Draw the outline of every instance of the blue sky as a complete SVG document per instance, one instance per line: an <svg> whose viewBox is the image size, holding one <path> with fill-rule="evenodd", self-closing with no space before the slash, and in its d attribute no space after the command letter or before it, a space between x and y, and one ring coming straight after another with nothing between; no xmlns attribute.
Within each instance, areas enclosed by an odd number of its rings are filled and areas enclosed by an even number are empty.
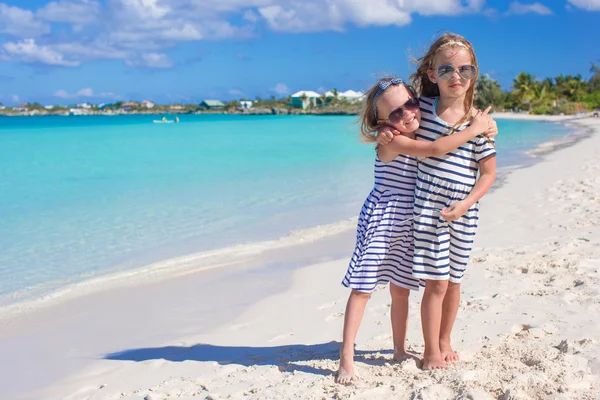
<svg viewBox="0 0 600 400"><path fill-rule="evenodd" d="M421 55L438 32L445 30L463 34L474 44L482 73L489 73L506 89L521 70L542 78L565 74L581 74L588 79L591 60L600 63L600 0L542 0L538 2L483 0L54 0L0 0L0 101L6 105L37 101L46 104L68 104L86 101L93 103L149 99L160 103L197 102L211 97L224 100L287 95L301 89L324 91L334 88L364 90L380 75L393 73L406 78L413 69L408 57Z"/></svg>

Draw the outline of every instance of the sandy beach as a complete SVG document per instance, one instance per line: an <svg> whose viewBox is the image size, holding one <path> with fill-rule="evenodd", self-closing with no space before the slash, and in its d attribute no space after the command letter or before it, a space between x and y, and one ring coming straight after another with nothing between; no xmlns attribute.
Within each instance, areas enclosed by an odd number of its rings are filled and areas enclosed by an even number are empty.
<svg viewBox="0 0 600 400"><path fill-rule="evenodd" d="M0 350L5 361L0 369L3 385L1 398L74 400L79 399L316 399L600 399L600 165L597 161L600 150L600 121L589 117L567 121L579 131L578 140L547 146L534 166L512 171L498 188L481 200L481 218L476 247L462 286L462 301L452 340L462 359L446 371L424 372L415 361L393 362L388 288L377 290L370 301L358 337L356 366L360 381L348 387L334 383L347 291L340 285L354 244L354 221L348 221L347 228L335 235L316 240L308 234L303 245L274 247L271 251L241 253L220 262L228 266L167 279L102 291L25 315L0 328ZM411 294L409 333L409 348L420 354L423 350L419 311L422 292Z"/></svg>

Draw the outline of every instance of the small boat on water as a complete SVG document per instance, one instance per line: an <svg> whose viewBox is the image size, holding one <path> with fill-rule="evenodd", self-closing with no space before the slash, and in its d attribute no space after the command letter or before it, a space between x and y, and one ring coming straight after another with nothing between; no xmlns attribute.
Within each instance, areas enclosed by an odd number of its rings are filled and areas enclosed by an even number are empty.
<svg viewBox="0 0 600 400"><path fill-rule="evenodd" d="M153 123L158 124L171 124L177 122L179 122L179 118L177 117L175 117L175 120L167 120L166 116L161 119L159 120L153 120Z"/></svg>

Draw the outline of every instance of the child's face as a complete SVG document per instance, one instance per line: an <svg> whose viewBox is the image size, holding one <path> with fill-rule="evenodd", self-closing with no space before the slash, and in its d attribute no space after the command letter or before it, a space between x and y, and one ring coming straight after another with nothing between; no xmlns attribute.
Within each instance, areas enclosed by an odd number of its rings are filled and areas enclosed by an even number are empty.
<svg viewBox="0 0 600 400"><path fill-rule="evenodd" d="M386 90L377 100L377 115L379 116L378 125L390 125L399 131L404 133L413 132L418 129L421 117L420 111L418 107L410 107L411 95L404 85L393 85ZM399 114L401 116L398 121Z"/></svg>
<svg viewBox="0 0 600 400"><path fill-rule="evenodd" d="M467 91L475 81L477 70L473 65L473 61L469 51L463 48L448 48L438 52L434 59L434 65L428 71L429 80L438 85L441 95L451 98L459 98L465 95Z"/></svg>

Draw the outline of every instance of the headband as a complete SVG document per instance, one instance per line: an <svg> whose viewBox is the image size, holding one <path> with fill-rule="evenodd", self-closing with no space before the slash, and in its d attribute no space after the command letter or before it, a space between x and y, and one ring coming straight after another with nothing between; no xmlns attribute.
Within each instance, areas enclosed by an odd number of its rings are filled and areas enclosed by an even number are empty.
<svg viewBox="0 0 600 400"><path fill-rule="evenodd" d="M449 46L458 46L468 48L468 46L462 42L453 40L443 44L438 47L438 50L444 47Z"/></svg>
<svg viewBox="0 0 600 400"><path fill-rule="evenodd" d="M375 120L377 120L377 114L376 103L379 96L387 89L391 86L394 85L400 84L404 84L403 80L399 78L395 78L388 81L380 81L378 85L379 87L374 97L373 104L373 112Z"/></svg>

